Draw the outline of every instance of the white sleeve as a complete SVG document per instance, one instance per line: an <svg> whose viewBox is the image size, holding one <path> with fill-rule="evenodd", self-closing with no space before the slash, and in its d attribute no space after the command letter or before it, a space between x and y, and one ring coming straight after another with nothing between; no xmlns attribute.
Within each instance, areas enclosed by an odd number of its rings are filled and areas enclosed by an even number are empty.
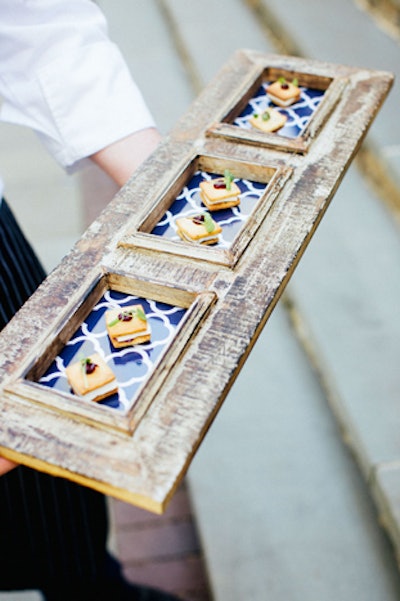
<svg viewBox="0 0 400 601"><path fill-rule="evenodd" d="M76 168L81 160L115 141L125 137L131 133L154 125L154 121L116 45L110 41L104 16L97 6L90 0L0 0L0 95L3 100L0 116L2 120L27 126L35 130L49 151L61 165L69 170Z"/></svg>

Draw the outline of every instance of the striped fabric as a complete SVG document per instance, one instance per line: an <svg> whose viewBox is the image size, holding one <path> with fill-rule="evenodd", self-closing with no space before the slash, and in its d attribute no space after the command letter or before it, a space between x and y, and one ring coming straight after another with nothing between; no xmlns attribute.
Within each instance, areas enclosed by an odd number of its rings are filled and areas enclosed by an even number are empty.
<svg viewBox="0 0 400 601"><path fill-rule="evenodd" d="M0 590L38 589L43 591L48 601L76 600L82 597L76 592L81 590L83 599L92 598L83 591L103 575L106 558L107 516L105 498L100 494L60 478L55 478L21 466L0 478ZM2 328L46 276L43 269L20 229L7 203L2 199L0 206L0 319Z"/></svg>
<svg viewBox="0 0 400 601"><path fill-rule="evenodd" d="M6 201L2 199L0 206L0 288L1 292L0 303L0 329L2 329L20 307L35 290L44 278L45 273L34 252L22 233Z"/></svg>

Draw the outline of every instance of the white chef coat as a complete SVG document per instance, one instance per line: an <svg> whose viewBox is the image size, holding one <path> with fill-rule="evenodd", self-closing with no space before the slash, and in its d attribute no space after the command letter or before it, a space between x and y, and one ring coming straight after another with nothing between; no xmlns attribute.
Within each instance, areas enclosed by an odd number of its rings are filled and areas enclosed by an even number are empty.
<svg viewBox="0 0 400 601"><path fill-rule="evenodd" d="M75 170L90 155L111 143L143 128L154 126L154 121L117 47L108 37L107 24L102 11L90 0L0 0L0 96L4 99L0 114L0 120L27 126L36 131L43 143L59 164L69 171Z"/></svg>

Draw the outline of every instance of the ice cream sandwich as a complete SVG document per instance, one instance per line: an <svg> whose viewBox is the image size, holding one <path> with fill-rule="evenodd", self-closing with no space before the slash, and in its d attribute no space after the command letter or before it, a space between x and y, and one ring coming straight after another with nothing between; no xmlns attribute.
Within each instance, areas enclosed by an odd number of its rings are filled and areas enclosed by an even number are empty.
<svg viewBox="0 0 400 601"><path fill-rule="evenodd" d="M233 181L234 177L229 170L226 170L224 176L209 181L205 181L200 182L200 196L202 201L209 211L214 211L230 208L240 204L240 189L237 184Z"/></svg>
<svg viewBox="0 0 400 601"><path fill-rule="evenodd" d="M105 316L106 326L108 334L112 343L115 348L120 348L150 341L151 337L151 330L142 304L133 305L106 311Z"/></svg>
<svg viewBox="0 0 400 601"><path fill-rule="evenodd" d="M252 115L249 120L252 126L263 131L267 133L274 132L278 130L284 126L287 120L286 115L282 114L277 110L269 107L260 113L256 113Z"/></svg>
<svg viewBox="0 0 400 601"><path fill-rule="evenodd" d="M267 87L266 90L268 96L271 101L275 104L282 107L287 107L299 100L301 95L301 91L297 84L297 80L295 78L291 83L284 78L279 78L279 79Z"/></svg>
<svg viewBox="0 0 400 601"><path fill-rule="evenodd" d="M91 401L99 401L118 392L118 385L113 372L99 354L95 353L89 357L86 357L66 367L66 373L69 384L73 392L77 395Z"/></svg>
<svg viewBox="0 0 400 601"><path fill-rule="evenodd" d="M217 243L219 240L219 235L222 231L222 228L214 221L209 213L202 213L202 214L186 217L179 218L176 220L177 232L183 240L198 244L211 245Z"/></svg>

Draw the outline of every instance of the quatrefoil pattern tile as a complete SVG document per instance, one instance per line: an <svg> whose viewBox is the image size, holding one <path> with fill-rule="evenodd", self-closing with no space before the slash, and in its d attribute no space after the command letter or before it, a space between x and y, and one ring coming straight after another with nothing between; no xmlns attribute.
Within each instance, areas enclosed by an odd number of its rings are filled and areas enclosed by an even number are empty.
<svg viewBox="0 0 400 601"><path fill-rule="evenodd" d="M222 228L219 242L213 247L224 249L229 249L233 241L248 219L266 189L267 184L237 178L233 180L241 190L240 198L241 202L239 206L213 212L212 217ZM213 174L203 171L197 171L184 187L180 193L155 227L151 233L171 240L182 241L177 233L176 218L199 214L207 210L200 198L200 182L223 176L217 174Z"/></svg>
<svg viewBox="0 0 400 601"><path fill-rule="evenodd" d="M170 345L179 324L186 313L186 309L132 295L125 294L109 290L94 307L87 318L55 359L50 367L40 380L40 384L50 387L63 392L71 393L65 373L65 367L70 363L97 352L104 358L113 371L119 383L119 392L99 403L123 412L129 410L134 404L139 391L149 378L166 349ZM112 346L106 330L104 315L106 310L131 305L137 303L142 304L152 331L151 341L143 344L117 349Z"/></svg>
<svg viewBox="0 0 400 601"><path fill-rule="evenodd" d="M255 113L261 113L270 106L287 116L287 123L279 130L274 134L276 135L288 138L295 138L300 136L321 102L324 96L324 91L300 86L301 94L300 100L287 108L278 107L271 102L267 96L266 89L271 82L265 82L259 89L256 94L250 101L242 113L233 122L233 124L245 129L254 129L248 119Z"/></svg>

